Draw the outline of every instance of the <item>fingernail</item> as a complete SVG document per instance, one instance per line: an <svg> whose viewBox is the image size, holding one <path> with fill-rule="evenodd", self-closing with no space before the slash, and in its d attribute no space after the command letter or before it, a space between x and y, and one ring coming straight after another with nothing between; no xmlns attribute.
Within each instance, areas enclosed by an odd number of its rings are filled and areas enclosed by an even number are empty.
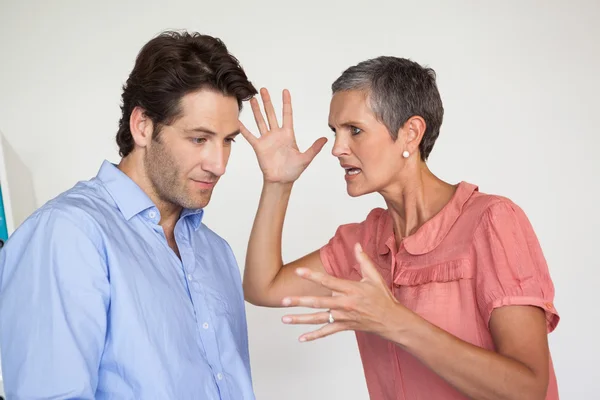
<svg viewBox="0 0 600 400"><path fill-rule="evenodd" d="M304 337L300 337L299 340L301 342L305 342L307 339Z"/></svg>
<svg viewBox="0 0 600 400"><path fill-rule="evenodd" d="M282 321L285 323L289 323L293 320L291 319L293 318L286 316L282 318Z"/></svg>
<svg viewBox="0 0 600 400"><path fill-rule="evenodd" d="M282 301L282 305L285 306L289 306L291 303L291 299L287 298L284 298Z"/></svg>
<svg viewBox="0 0 600 400"><path fill-rule="evenodd" d="M302 276L306 274L307 272L308 271L304 268L297 268L296 271L297 275Z"/></svg>

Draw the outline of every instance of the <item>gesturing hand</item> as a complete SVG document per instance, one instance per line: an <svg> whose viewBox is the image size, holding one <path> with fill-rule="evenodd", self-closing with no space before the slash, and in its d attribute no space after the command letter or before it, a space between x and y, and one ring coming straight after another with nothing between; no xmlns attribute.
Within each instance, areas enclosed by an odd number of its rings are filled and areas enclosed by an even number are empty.
<svg viewBox="0 0 600 400"><path fill-rule="evenodd" d="M264 119L257 99L253 97L250 101L256 123L260 133L260 137L254 136L240 121L240 130L242 134L251 145L256 153L259 164L266 182L291 183L297 179L323 147L327 140L324 136L315 141L312 146L303 153L298 148L293 128L293 114L290 94L288 90L283 90L283 99L282 126L279 126L270 96L267 90L263 88L260 92L267 118L268 126Z"/></svg>
<svg viewBox="0 0 600 400"><path fill-rule="evenodd" d="M342 331L349 330L369 332L377 334L387 339L391 339L394 335L404 327L414 322L417 315L400 304L395 298L373 263L357 243L355 247L355 257L360 264L363 280L357 282L336 278L324 273L313 272L300 268L296 271L298 275L330 289L336 295L327 297L288 297L283 299L283 306L296 306L331 310L327 312L319 312L311 314L293 315L283 316L283 322L290 324L327 324L321 328L301 336L299 341L306 341L318 339ZM330 321L330 313L334 321Z"/></svg>

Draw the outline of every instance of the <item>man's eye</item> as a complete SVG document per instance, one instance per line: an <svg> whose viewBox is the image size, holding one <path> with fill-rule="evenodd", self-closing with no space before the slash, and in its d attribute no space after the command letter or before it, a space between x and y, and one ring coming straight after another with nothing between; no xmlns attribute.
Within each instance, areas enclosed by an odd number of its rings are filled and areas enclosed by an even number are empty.
<svg viewBox="0 0 600 400"><path fill-rule="evenodd" d="M192 143L197 144L202 144L206 142L206 138L193 138L191 139Z"/></svg>
<svg viewBox="0 0 600 400"><path fill-rule="evenodd" d="M234 143L235 141L235 139L233 138L227 138L225 139L226 143Z"/></svg>
<svg viewBox="0 0 600 400"><path fill-rule="evenodd" d="M362 132L362 128L361 130L360 128L353 126L350 127L351 133L352 135L356 135Z"/></svg>

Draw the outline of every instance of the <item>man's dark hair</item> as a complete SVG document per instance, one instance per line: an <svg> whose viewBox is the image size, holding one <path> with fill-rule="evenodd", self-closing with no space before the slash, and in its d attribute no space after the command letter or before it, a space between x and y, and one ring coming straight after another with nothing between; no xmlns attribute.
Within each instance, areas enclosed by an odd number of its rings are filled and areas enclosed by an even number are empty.
<svg viewBox="0 0 600 400"><path fill-rule="evenodd" d="M166 31L149 41L140 51L136 59L135 65L123 87L122 102L121 109L122 113L116 138L120 156L125 157L134 149L134 143L130 128L130 116L135 107L141 107L154 124L153 138L158 136L161 126L170 124L178 118L181 112L180 100L187 94L202 89L216 90L227 96L233 96L237 99L239 109L242 110L242 102L248 100L258 92L246 75L239 62L228 50L224 43L218 38L193 32Z"/></svg>
<svg viewBox="0 0 600 400"><path fill-rule="evenodd" d="M420 116L425 120L426 130L421 140L419 148L421 159L426 161L439 134L444 112L442 101L436 83L436 75L433 69L424 67L408 59L388 56L382 56L377 58L364 61L345 70L332 86L333 93L350 90L361 90L366 92L370 101L370 106L375 115L388 129L393 139L397 139L399 129L413 116Z"/></svg>

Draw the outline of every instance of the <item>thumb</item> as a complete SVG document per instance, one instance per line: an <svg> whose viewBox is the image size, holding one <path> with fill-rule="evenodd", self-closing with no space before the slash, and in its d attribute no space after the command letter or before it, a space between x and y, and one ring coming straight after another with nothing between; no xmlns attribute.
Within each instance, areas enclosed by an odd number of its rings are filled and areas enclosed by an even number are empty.
<svg viewBox="0 0 600 400"><path fill-rule="evenodd" d="M327 142L327 138L323 137L322 137L318 139L311 145L311 147L304 152L304 156L306 157L307 164L309 164L316 156L322 149L323 147Z"/></svg>
<svg viewBox="0 0 600 400"><path fill-rule="evenodd" d="M361 268L361 272L363 277L363 281L368 280L376 282L381 282L383 279L372 261L366 253L362 249L360 243L355 243L355 256Z"/></svg>

